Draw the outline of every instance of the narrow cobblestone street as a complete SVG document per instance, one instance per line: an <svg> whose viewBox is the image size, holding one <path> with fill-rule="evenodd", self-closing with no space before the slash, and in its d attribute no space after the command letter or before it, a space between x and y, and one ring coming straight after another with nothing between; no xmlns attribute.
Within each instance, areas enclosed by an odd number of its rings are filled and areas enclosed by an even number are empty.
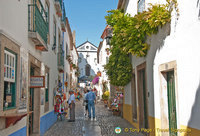
<svg viewBox="0 0 200 136"><path fill-rule="evenodd" d="M113 116L111 111L110 111L104 107L104 106L101 102L97 104L96 105L96 119L94 120L88 120L90 119L84 117L84 109L80 102L77 102L76 105L76 121L74 122L68 122L66 118L64 121L57 121L45 134L45 136L116 136L114 135L123 136L143 136L143 134L135 132L125 132L124 129L127 128L133 128L133 126L125 120L122 118L118 116ZM115 130L115 127L120 127L122 131L121 132L120 134L116 134L114 130Z"/></svg>

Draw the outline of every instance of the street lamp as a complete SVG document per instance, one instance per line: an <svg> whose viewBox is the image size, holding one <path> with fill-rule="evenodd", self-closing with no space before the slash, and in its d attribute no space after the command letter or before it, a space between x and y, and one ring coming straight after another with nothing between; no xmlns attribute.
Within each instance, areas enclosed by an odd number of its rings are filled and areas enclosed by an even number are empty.
<svg viewBox="0 0 200 136"><path fill-rule="evenodd" d="M112 33L112 29L111 28L107 28L106 32L107 30L107 34L105 38L106 40L106 44L109 45L111 44Z"/></svg>

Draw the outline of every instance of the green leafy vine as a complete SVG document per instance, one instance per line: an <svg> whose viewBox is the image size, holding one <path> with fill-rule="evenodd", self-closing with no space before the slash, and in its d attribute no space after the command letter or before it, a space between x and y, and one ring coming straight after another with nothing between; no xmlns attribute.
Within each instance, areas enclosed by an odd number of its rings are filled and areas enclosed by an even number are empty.
<svg viewBox="0 0 200 136"><path fill-rule="evenodd" d="M153 5L151 4L149 9L132 17L128 14L124 14L122 10L114 10L108 11L108 15L105 18L107 22L113 29L113 36L111 40L111 55L109 58L109 63L105 67L106 71L111 83L116 86L124 86L130 82L132 73L132 66L129 58L129 54L135 55L139 57L146 57L150 45L147 44L146 41L147 36L149 36L158 32L159 27L161 27L167 23L171 21L171 13L174 8L179 16L178 6L176 0L167 0L167 4L159 4Z"/></svg>

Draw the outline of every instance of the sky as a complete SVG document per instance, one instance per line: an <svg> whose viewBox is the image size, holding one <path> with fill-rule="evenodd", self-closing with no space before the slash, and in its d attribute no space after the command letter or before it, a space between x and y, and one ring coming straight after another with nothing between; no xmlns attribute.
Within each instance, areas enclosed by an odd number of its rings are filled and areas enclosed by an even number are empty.
<svg viewBox="0 0 200 136"><path fill-rule="evenodd" d="M117 8L118 0L64 0L66 12L66 15L68 18L72 32L74 29L76 32L76 46L78 46L88 40L96 46L98 47L99 43L102 39L100 38L106 26L106 22L105 17L107 14L107 12L106 11Z"/></svg>

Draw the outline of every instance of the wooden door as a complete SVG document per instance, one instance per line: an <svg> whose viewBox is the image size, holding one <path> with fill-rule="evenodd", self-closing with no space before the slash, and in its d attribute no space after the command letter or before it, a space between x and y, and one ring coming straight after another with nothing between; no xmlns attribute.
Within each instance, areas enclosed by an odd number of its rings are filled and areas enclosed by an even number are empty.
<svg viewBox="0 0 200 136"><path fill-rule="evenodd" d="M137 121L137 107L136 92L136 87L135 78L135 74L132 74L131 86L131 90L132 102L132 119L133 121Z"/></svg>
<svg viewBox="0 0 200 136"><path fill-rule="evenodd" d="M176 110L176 101L175 90L175 86L174 71L169 71L171 72L167 72L167 86L168 102L168 109L169 125L169 130L170 136L177 136L177 133L173 131L171 131L172 129L176 130L177 128Z"/></svg>
<svg viewBox="0 0 200 136"><path fill-rule="evenodd" d="M148 128L148 106L147 108L148 104L147 99L146 82L145 73L145 68L141 69L138 72L138 92L139 106L138 104L139 108L139 127L142 128Z"/></svg>

